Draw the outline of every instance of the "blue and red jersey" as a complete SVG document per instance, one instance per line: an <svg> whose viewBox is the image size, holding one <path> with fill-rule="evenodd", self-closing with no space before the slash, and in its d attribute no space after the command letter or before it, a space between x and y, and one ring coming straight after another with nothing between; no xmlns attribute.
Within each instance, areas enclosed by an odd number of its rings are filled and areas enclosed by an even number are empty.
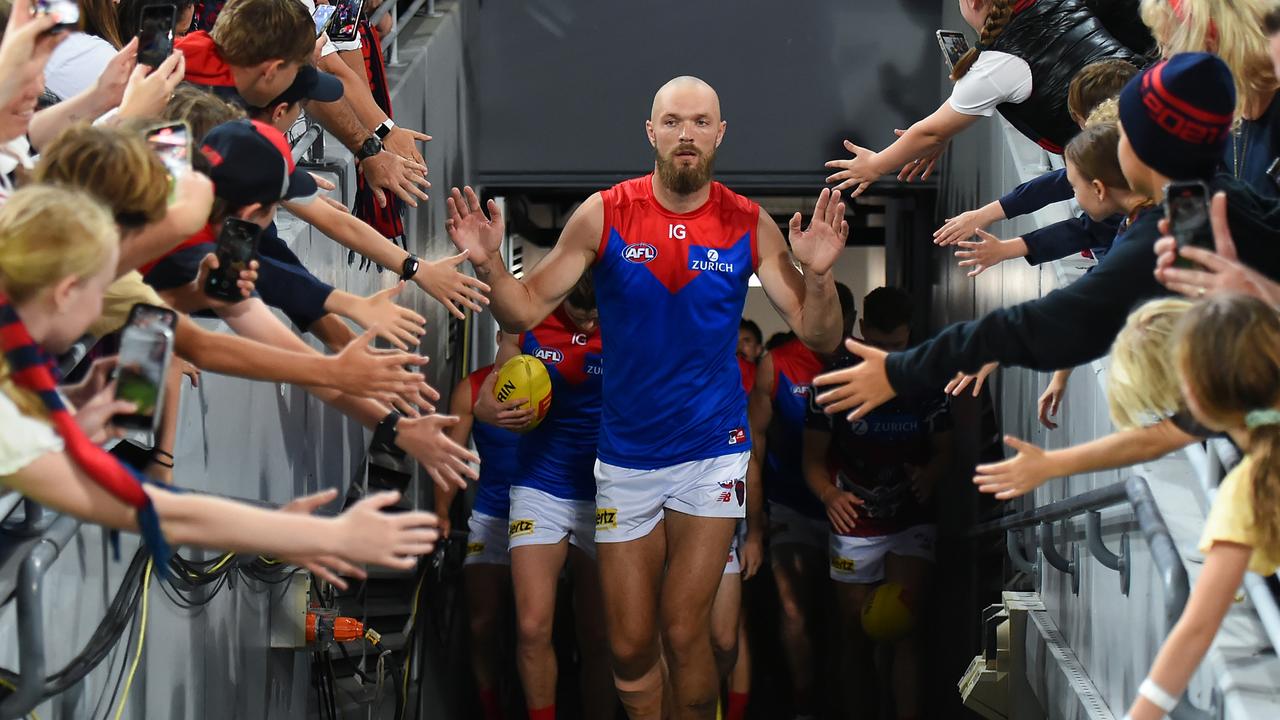
<svg viewBox="0 0 1280 720"><path fill-rule="evenodd" d="M771 351L769 355L773 366L772 418L767 430L766 459L762 469L766 500L786 506L814 519L827 519L825 507L813 494L805 482L802 469L803 436L809 404L813 378L823 370L824 362L798 339L792 339Z"/></svg>
<svg viewBox="0 0 1280 720"><path fill-rule="evenodd" d="M509 513L509 487L519 468L516 451L521 436L505 429L474 420L471 432L477 453L481 459L478 481L473 503L473 511L499 518L506 518ZM480 396L481 386L494 368L493 364L473 371L469 376L472 409Z"/></svg>
<svg viewBox="0 0 1280 720"><path fill-rule="evenodd" d="M604 226L593 271L603 337L607 339L611 370L605 381L598 453L601 462L632 469L653 469L745 451L750 448L742 374L736 356L738 329L750 278L758 265L757 232L759 205L712 182L708 201L690 213L674 213L660 206L652 192L652 174L623 182L601 193L604 205Z"/></svg>
<svg viewBox="0 0 1280 720"><path fill-rule="evenodd" d="M852 537L873 537L897 533L915 525L936 522L933 503L920 504L910 487L912 471L927 465L933 459L932 436L952 429L948 396L941 391L912 397L894 397L860 419L850 423L844 412L828 416L814 403L810 403L806 419L807 427L830 434L827 463L831 479L844 490L851 492L863 501L857 511L859 516ZM833 370L859 364L862 360L842 347L827 369Z"/></svg>
<svg viewBox="0 0 1280 720"><path fill-rule="evenodd" d="M552 390L550 410L538 427L521 437L518 453L520 471L513 484L537 489L559 498L573 500L593 500L595 496L594 466L600 425L603 367L601 333L598 327L589 334L582 332L564 312L559 308L534 329L521 334L519 341L522 352L537 358L544 363L551 378Z"/></svg>

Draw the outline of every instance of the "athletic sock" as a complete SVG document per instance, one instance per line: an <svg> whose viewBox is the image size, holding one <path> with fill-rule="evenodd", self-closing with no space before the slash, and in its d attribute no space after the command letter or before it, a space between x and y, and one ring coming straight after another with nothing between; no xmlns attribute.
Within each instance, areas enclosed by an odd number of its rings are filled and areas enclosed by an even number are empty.
<svg viewBox="0 0 1280 720"><path fill-rule="evenodd" d="M497 693L492 689L483 689L479 691L479 698L482 711L483 720L503 720L503 715L500 702Z"/></svg>
<svg viewBox="0 0 1280 720"><path fill-rule="evenodd" d="M541 708L535 709L530 709L528 714L529 720L555 720L556 716L556 707L555 704Z"/></svg>
<svg viewBox="0 0 1280 720"><path fill-rule="evenodd" d="M728 696L728 710L724 720L744 720L746 711L749 701L750 693L742 693L729 691Z"/></svg>

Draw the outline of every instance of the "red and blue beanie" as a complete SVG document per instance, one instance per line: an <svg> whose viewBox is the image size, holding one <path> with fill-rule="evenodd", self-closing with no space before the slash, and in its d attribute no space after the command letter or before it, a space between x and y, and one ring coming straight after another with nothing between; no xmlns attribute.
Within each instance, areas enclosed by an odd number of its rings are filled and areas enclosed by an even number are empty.
<svg viewBox="0 0 1280 720"><path fill-rule="evenodd" d="M1207 53L1181 53L1149 68L1128 83L1119 95L1119 117L1126 136L1138 159L1162 175L1174 180L1211 178L1220 162L1232 127L1235 104L1235 91L1231 72L1219 57Z"/></svg>

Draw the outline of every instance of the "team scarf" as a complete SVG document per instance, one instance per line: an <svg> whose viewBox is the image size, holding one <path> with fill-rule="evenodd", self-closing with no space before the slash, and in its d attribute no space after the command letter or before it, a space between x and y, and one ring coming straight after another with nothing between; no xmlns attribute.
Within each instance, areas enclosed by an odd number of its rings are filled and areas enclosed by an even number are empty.
<svg viewBox="0 0 1280 720"><path fill-rule="evenodd" d="M384 193L387 203L385 207L378 206L371 187L366 183L363 174L357 174L357 192L355 200L354 214L393 242L403 245L407 251L407 240L402 218L403 204L399 197L389 192ZM367 79L373 99L382 111L391 118L393 112L390 99L390 88L387 80L381 42L377 32L368 22L367 18L362 18L358 24ZM348 256L349 264L355 261L356 255L352 251ZM370 263L365 258L361 263L361 269L366 269Z"/></svg>
<svg viewBox="0 0 1280 720"><path fill-rule="evenodd" d="M167 568L171 550L162 533L158 516L149 497L141 486L144 480L138 473L92 442L84 433L67 409L56 389L55 366L52 360L32 338L5 295L0 294L0 344L15 384L36 394L42 401L56 432L61 436L67 453L76 465L96 483L116 498L136 509L139 529L157 568Z"/></svg>

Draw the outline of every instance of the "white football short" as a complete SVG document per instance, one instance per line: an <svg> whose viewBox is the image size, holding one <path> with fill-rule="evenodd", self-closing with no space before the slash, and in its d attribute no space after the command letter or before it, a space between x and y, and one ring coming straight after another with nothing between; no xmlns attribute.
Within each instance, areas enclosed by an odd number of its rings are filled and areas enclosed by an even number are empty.
<svg viewBox="0 0 1280 720"><path fill-rule="evenodd" d="M746 528L746 522L744 520L739 522L732 538L728 553L726 565L723 574L727 575L732 574L741 574L742 569L740 551L741 546L745 542Z"/></svg>
<svg viewBox="0 0 1280 720"><path fill-rule="evenodd" d="M464 565L492 564L501 565L510 565L510 559L507 541L507 519L473 511L468 521L468 535Z"/></svg>
<svg viewBox="0 0 1280 720"><path fill-rule="evenodd" d="M664 508L694 516L741 519L745 517L746 473L750 452L742 452L650 470L629 469L611 465L598 460L595 467L597 486L595 542L625 542L647 536L663 517Z"/></svg>
<svg viewBox="0 0 1280 720"><path fill-rule="evenodd" d="M891 554L920 558L931 561L935 559L935 547L937 528L935 524L921 524L891 535L864 537L853 537L830 534L830 578L838 582L857 584L873 584L882 581L885 576L885 556Z"/></svg>
<svg viewBox="0 0 1280 720"><path fill-rule="evenodd" d="M578 547L594 559L596 553L594 538L595 507L591 501L566 500L537 489L513 485L510 490L510 501L508 535L509 549L526 545L546 545L555 544L568 537L570 543Z"/></svg>
<svg viewBox="0 0 1280 720"><path fill-rule="evenodd" d="M817 519L808 516L780 503L770 502L768 506L769 520L768 538L770 547L778 547L790 544L806 546L820 551L827 548L830 529L829 522L825 519Z"/></svg>

